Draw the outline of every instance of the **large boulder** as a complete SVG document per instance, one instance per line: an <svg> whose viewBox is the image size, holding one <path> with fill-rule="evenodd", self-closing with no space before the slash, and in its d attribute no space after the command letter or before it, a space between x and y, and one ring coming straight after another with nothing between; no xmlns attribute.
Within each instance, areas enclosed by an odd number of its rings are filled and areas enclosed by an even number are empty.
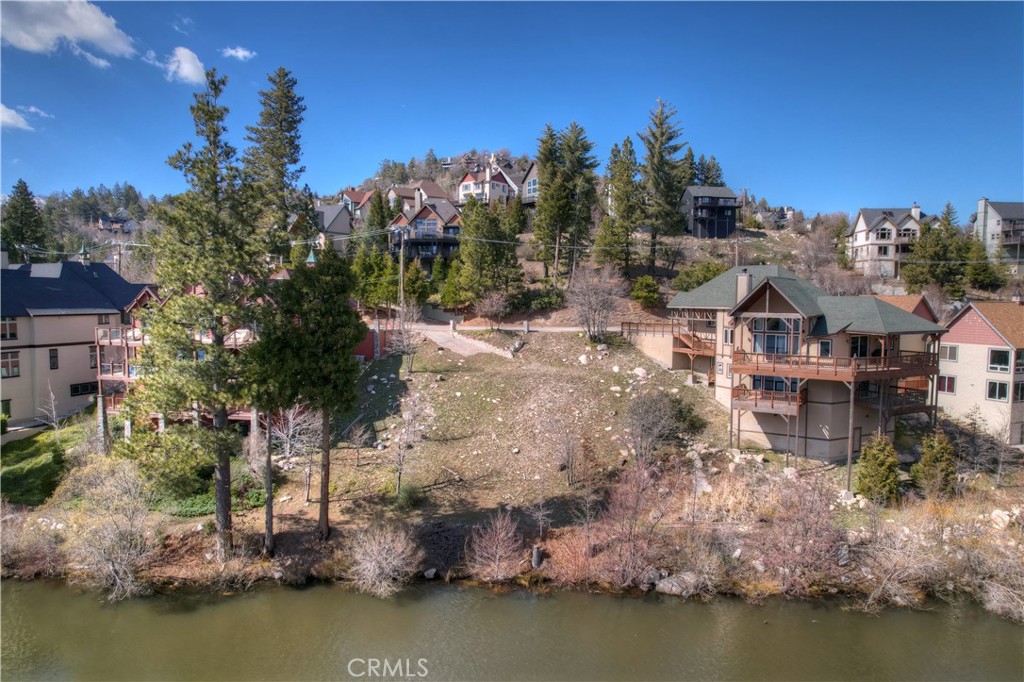
<svg viewBox="0 0 1024 682"><path fill-rule="evenodd" d="M692 572L687 571L680 573L671 575L658 581L655 586L655 590L660 593L684 597L688 597L697 593L699 581L697 576Z"/></svg>

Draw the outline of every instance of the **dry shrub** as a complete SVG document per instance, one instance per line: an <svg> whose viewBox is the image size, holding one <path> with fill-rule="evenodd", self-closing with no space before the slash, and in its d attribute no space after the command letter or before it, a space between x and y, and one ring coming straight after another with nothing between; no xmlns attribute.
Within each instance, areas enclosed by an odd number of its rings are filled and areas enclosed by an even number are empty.
<svg viewBox="0 0 1024 682"><path fill-rule="evenodd" d="M136 464L129 460L93 456L87 459L83 467L72 470L54 493L54 502L67 509L66 555L76 571L71 580L107 590L107 599L114 601L145 593L150 587L138 577L152 549L152 532L147 521L151 498Z"/></svg>
<svg viewBox="0 0 1024 682"><path fill-rule="evenodd" d="M837 563L837 551L843 539L843 532L835 525L833 508L837 490L822 476L811 476L780 483L778 504L769 526L764 529L759 538L759 546L764 566L770 577L778 575L781 591L788 595L804 593L817 582L830 576Z"/></svg>
<svg viewBox="0 0 1024 682"><path fill-rule="evenodd" d="M519 568L523 562L523 541L518 531L518 525L507 511L502 510L493 515L485 525L474 527L470 533L466 553L466 563L469 574L476 579L491 582L499 582L511 579L519 572Z"/></svg>
<svg viewBox="0 0 1024 682"><path fill-rule="evenodd" d="M544 562L544 571L547 576L558 584L566 586L576 586L590 583L595 580L593 555L594 547L593 538L582 527L570 527L551 532L545 546L549 558Z"/></svg>
<svg viewBox="0 0 1024 682"><path fill-rule="evenodd" d="M1024 623L1024 563L1019 555L1001 547L991 547L984 556L983 565L984 570L976 579L976 589L984 607L990 611L1015 622Z"/></svg>
<svg viewBox="0 0 1024 682"><path fill-rule="evenodd" d="M712 490L696 498L694 521L713 522L748 523L768 516L779 505L779 487L764 477L755 478L752 474L741 474L737 473L718 476L711 480Z"/></svg>
<svg viewBox="0 0 1024 682"><path fill-rule="evenodd" d="M44 577L49 578L57 577L63 574L65 562L62 550L63 537L60 529L63 525L51 519L38 517L31 517L25 512L16 511L12 505L3 500L0 509L2 516L2 542L0 542L0 565L4 574L24 578Z"/></svg>
<svg viewBox="0 0 1024 682"><path fill-rule="evenodd" d="M727 582L727 571L722 548L714 532L703 528L694 527L684 530L678 540L676 561L679 568L691 574L694 579L691 593L682 596L711 596L717 593L719 588Z"/></svg>
<svg viewBox="0 0 1024 682"><path fill-rule="evenodd" d="M422 564L424 553L415 540L412 530L405 525L379 520L349 536L345 543L345 549L349 556L350 564L348 575L358 590L382 598L391 596L399 591L417 572Z"/></svg>

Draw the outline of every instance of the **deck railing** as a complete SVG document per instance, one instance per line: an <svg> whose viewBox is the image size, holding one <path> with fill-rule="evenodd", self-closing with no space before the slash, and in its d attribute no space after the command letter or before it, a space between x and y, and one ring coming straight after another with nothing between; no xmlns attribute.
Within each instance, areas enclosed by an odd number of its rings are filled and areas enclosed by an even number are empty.
<svg viewBox="0 0 1024 682"><path fill-rule="evenodd" d="M807 388L805 387L795 392L785 391L754 389L743 386L737 386L732 388L732 400L739 402L746 403L753 409L781 410L798 407L806 403L807 397Z"/></svg>
<svg viewBox="0 0 1024 682"><path fill-rule="evenodd" d="M822 376L840 376L888 372L894 371L925 374L938 367L938 359L936 353L905 351L884 356L868 357L832 357L754 353L743 351L733 351L734 371L737 366L751 367L756 373L775 375L785 375L786 370L796 370L809 371Z"/></svg>

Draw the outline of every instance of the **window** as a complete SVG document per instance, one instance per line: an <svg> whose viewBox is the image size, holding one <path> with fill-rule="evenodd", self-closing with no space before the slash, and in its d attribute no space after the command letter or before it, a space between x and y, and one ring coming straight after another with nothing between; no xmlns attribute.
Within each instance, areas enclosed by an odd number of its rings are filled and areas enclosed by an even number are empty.
<svg viewBox="0 0 1024 682"><path fill-rule="evenodd" d="M97 316L97 325L106 325L110 324L109 314L101 314Z"/></svg>
<svg viewBox="0 0 1024 682"><path fill-rule="evenodd" d="M1024 402L1024 382L1015 382L1014 385L1013 402Z"/></svg>
<svg viewBox="0 0 1024 682"><path fill-rule="evenodd" d="M867 336L850 336L850 347L851 357L865 357L869 355L868 347L869 347Z"/></svg>
<svg viewBox="0 0 1024 682"><path fill-rule="evenodd" d="M1024 372L1024 349L1017 349L1015 355L1015 372L1019 373Z"/></svg>
<svg viewBox="0 0 1024 682"><path fill-rule="evenodd" d="M878 249L878 255L884 257L889 256L889 246L879 246Z"/></svg>
<svg viewBox="0 0 1024 682"><path fill-rule="evenodd" d="M1010 370L1010 351L1003 349L989 349L988 371L993 372L1008 373Z"/></svg>
<svg viewBox="0 0 1024 682"><path fill-rule="evenodd" d="M1007 382L991 381L987 381L987 399L1005 402L1008 400L1009 386Z"/></svg>
<svg viewBox="0 0 1024 682"><path fill-rule="evenodd" d="M59 354L58 349L54 348L49 349L49 365L51 370L57 370L59 367Z"/></svg>
<svg viewBox="0 0 1024 682"><path fill-rule="evenodd" d="M464 192L468 192L472 191L472 184L470 183L466 183L462 184L462 191Z"/></svg>
<svg viewBox="0 0 1024 682"><path fill-rule="evenodd" d="M880 228L876 233L876 240L888 240L892 239L892 233L891 229L887 228Z"/></svg>
<svg viewBox="0 0 1024 682"><path fill-rule="evenodd" d="M91 369L96 369L98 361L98 352L97 346L89 346L89 365Z"/></svg>
<svg viewBox="0 0 1024 682"><path fill-rule="evenodd" d="M90 395L98 393L98 382L87 382L83 383L70 385L70 395L74 397L86 395Z"/></svg>
<svg viewBox="0 0 1024 682"><path fill-rule="evenodd" d="M728 378L732 380L733 374L731 366L731 363L726 365L726 373Z"/></svg>
<svg viewBox="0 0 1024 682"><path fill-rule="evenodd" d="M752 385L755 390L759 390L797 393L798 383L797 379L787 379L783 377L755 375L752 379Z"/></svg>
<svg viewBox="0 0 1024 682"><path fill-rule="evenodd" d="M11 399L3 399L0 403L0 412L10 417L11 413Z"/></svg>
<svg viewBox="0 0 1024 682"><path fill-rule="evenodd" d="M733 335L734 329L723 329L723 341L724 345L733 345Z"/></svg>
<svg viewBox="0 0 1024 682"><path fill-rule="evenodd" d="M719 362L718 364L717 362L717 373L722 375L723 371L723 363Z"/></svg>
<svg viewBox="0 0 1024 682"><path fill-rule="evenodd" d="M0 318L0 339L5 340L13 340L17 339L17 318L5 316Z"/></svg>
<svg viewBox="0 0 1024 682"><path fill-rule="evenodd" d="M898 234L900 238L915 238L917 235L916 229L909 227L904 227L900 229Z"/></svg>
<svg viewBox="0 0 1024 682"><path fill-rule="evenodd" d="M5 378L20 377L20 355L18 351L0 353L0 377Z"/></svg>
<svg viewBox="0 0 1024 682"><path fill-rule="evenodd" d="M956 391L956 376L944 376L940 375L937 379L937 388L938 392L943 393L954 394Z"/></svg>
<svg viewBox="0 0 1024 682"><path fill-rule="evenodd" d="M527 183L527 196L538 196L538 178L532 178Z"/></svg>
<svg viewBox="0 0 1024 682"><path fill-rule="evenodd" d="M821 357L832 357L832 340L822 340L818 342L818 355Z"/></svg>
<svg viewBox="0 0 1024 682"><path fill-rule="evenodd" d="M939 359L954 362L958 360L958 345L949 345L941 344L939 348Z"/></svg>

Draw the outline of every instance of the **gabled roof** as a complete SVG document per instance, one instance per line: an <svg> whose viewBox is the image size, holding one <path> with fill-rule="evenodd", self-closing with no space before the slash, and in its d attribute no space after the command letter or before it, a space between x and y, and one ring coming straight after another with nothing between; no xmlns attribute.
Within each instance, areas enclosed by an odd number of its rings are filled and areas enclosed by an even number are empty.
<svg viewBox="0 0 1024 682"><path fill-rule="evenodd" d="M475 182L487 182L487 171L477 171L475 172L468 172L464 174L460 182L464 181L467 177L471 178ZM504 184L509 184L508 180L503 171L493 171L490 180L492 182L500 182Z"/></svg>
<svg viewBox="0 0 1024 682"><path fill-rule="evenodd" d="M736 287L737 275L744 273L752 275L751 289L755 288L767 277L779 277L796 278L795 273L777 265L751 265L734 267L717 277L690 291L677 293L668 304L668 308L717 309L730 310L736 305Z"/></svg>
<svg viewBox="0 0 1024 682"><path fill-rule="evenodd" d="M1024 202L989 202L989 206L1004 220L1013 220L1015 221L1024 220Z"/></svg>
<svg viewBox="0 0 1024 682"><path fill-rule="evenodd" d="M956 316L954 320L960 317L967 308L973 307L997 333L1012 346L1017 349L1024 348L1024 304L1012 301L974 301Z"/></svg>
<svg viewBox="0 0 1024 682"><path fill-rule="evenodd" d="M945 328L872 296L842 296L826 295L818 298L817 304L821 312L810 333L811 336L828 336L841 332L880 335L917 334L931 334L945 332Z"/></svg>
<svg viewBox="0 0 1024 682"><path fill-rule="evenodd" d="M0 270L0 316L12 316L78 314L107 314L124 311L145 288L146 284L134 284L125 280L107 265L99 263L87 265L71 261L62 263L26 264L16 268Z"/></svg>
<svg viewBox="0 0 1024 682"><path fill-rule="evenodd" d="M770 286L782 294L789 303L799 312L806 317L813 317L823 314L817 300L826 292L809 282L793 277L767 277L759 284L752 287L750 293L734 307L731 314L744 310L748 304L757 298L761 292Z"/></svg>
<svg viewBox="0 0 1024 682"><path fill-rule="evenodd" d="M727 187L703 186L698 186L694 185L686 188L684 195L688 193L692 196L697 197L732 198L737 198L737 194Z"/></svg>
<svg viewBox="0 0 1024 682"><path fill-rule="evenodd" d="M413 188L418 188L429 198L433 198L448 199L448 194L436 183L429 180L419 180L411 184Z"/></svg>
<svg viewBox="0 0 1024 682"><path fill-rule="evenodd" d="M905 221L912 220L921 224L931 221L933 217L921 212L920 219L914 219L911 208L861 208L857 217L863 217L868 231L872 230L884 221L888 221L900 227ZM855 219L848 227L847 236L852 235L859 220Z"/></svg>
<svg viewBox="0 0 1024 682"><path fill-rule="evenodd" d="M395 185L390 188L389 192L393 191L398 196L405 200L415 200L415 188L409 187L404 187Z"/></svg>
<svg viewBox="0 0 1024 682"><path fill-rule="evenodd" d="M375 194L377 190L368 191L356 207L357 210L362 208L370 202Z"/></svg>
<svg viewBox="0 0 1024 682"><path fill-rule="evenodd" d="M318 221L318 228L320 232L324 232L331 228L343 213L348 215L348 209L343 205L322 205L316 209Z"/></svg>
<svg viewBox="0 0 1024 682"><path fill-rule="evenodd" d="M931 321L938 322L938 317L925 296L919 294L917 295L873 295L878 299L895 306L907 312L914 313L921 304L923 304L931 317Z"/></svg>
<svg viewBox="0 0 1024 682"><path fill-rule="evenodd" d="M363 201L366 198L372 194L372 191L367 191L352 189L342 191L342 196L348 198L350 202L357 205Z"/></svg>

